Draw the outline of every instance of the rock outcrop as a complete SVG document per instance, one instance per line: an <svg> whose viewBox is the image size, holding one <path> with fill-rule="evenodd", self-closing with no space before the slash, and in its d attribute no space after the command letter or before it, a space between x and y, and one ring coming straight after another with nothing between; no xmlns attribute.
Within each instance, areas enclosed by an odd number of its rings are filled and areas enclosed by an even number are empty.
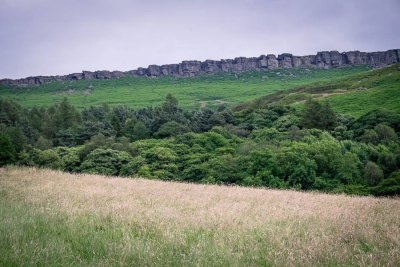
<svg viewBox="0 0 400 267"><path fill-rule="evenodd" d="M271 54L248 58L244 57L238 57L234 59L223 59L219 61L213 60L206 60L203 62L194 60L188 61L184 61L178 64L159 65L151 65L146 68L137 68L139 69L124 72L118 71L84 71L62 76L41 76L29 77L21 79L6 79L0 80L0 85L13 86L22 86L39 85L53 81L95 80L113 79L128 76L142 76L155 77L170 76L191 77L203 74L214 74L222 72L238 73L247 71L271 69L282 68L334 68L342 66L362 65L381 66L400 63L400 49L393 49L388 51L376 52L367 52L353 51L341 53L337 51L327 51L319 52L315 55L301 56L294 56L288 53L281 54L277 57Z"/></svg>

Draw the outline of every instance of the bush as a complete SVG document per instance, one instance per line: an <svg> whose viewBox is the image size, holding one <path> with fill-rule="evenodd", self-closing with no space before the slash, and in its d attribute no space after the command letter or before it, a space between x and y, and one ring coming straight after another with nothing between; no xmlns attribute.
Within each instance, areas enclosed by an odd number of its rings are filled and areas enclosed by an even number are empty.
<svg viewBox="0 0 400 267"><path fill-rule="evenodd" d="M136 175L138 174L140 169L144 166L147 166L146 160L142 157L140 156L136 156L138 157L134 157L131 161L126 164L122 166L121 170L120 175L125 176L131 176Z"/></svg>
<svg viewBox="0 0 400 267"><path fill-rule="evenodd" d="M34 156L33 160L36 165L40 167L42 167L54 169L64 169L64 164L62 160L56 151L50 149L42 151L38 150L32 155Z"/></svg>
<svg viewBox="0 0 400 267"><path fill-rule="evenodd" d="M387 143L388 143L392 141L396 141L397 139L397 135L393 128L384 124L378 124L374 129L377 134L379 138L380 142Z"/></svg>
<svg viewBox="0 0 400 267"><path fill-rule="evenodd" d="M378 165L373 162L369 161L365 166L364 171L364 177L366 182L371 186L376 185L383 179L384 175L382 170Z"/></svg>
<svg viewBox="0 0 400 267"><path fill-rule="evenodd" d="M109 175L119 175L121 170L123 166L132 160L132 157L126 152L122 151L118 151L110 149L106 149L98 148L91 152L85 159L81 166L81 170L89 173Z"/></svg>
<svg viewBox="0 0 400 267"><path fill-rule="evenodd" d="M388 195L386 196L400 195L400 171L397 171L393 173L388 178L380 182L372 191L375 195Z"/></svg>
<svg viewBox="0 0 400 267"><path fill-rule="evenodd" d="M61 147L56 149L57 152L61 158L64 164L64 170L67 171L71 172L75 172L79 171L79 169L81 161L79 155L79 149L77 148L71 148Z"/></svg>

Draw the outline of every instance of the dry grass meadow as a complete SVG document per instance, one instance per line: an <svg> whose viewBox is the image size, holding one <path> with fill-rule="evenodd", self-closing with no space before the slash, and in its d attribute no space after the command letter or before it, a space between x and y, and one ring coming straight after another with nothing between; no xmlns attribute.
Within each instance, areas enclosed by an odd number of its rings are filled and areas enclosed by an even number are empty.
<svg viewBox="0 0 400 267"><path fill-rule="evenodd" d="M137 179L118 178L81 174L76 175L41 169L8 167L0 170L0 266L211 266L400 266L400 199L349 196L209 185L198 185Z"/></svg>

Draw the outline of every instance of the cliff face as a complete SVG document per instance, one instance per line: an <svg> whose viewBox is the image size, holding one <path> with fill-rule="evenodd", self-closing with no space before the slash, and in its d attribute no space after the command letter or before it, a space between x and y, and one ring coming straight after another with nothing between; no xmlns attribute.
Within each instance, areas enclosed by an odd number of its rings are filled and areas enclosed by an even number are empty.
<svg viewBox="0 0 400 267"><path fill-rule="evenodd" d="M235 73L247 71L258 70L281 68L333 68L343 66L360 65L381 66L400 63L400 49L394 49L382 52L365 52L355 51L339 53L338 51L330 51L319 52L315 55L301 56L296 56L286 53L276 56L271 54L248 58L244 57L238 57L234 59L225 59L218 61L213 60L199 61L184 61L178 64L159 65L151 65L145 68L123 72L119 71L96 71L92 72L88 71L61 76L37 76L20 79L6 79L0 80L1 85L15 86L38 85L53 81L91 80L100 79L112 79L127 76L144 76L153 77L170 76L191 77L202 74L213 74L221 72L228 72Z"/></svg>

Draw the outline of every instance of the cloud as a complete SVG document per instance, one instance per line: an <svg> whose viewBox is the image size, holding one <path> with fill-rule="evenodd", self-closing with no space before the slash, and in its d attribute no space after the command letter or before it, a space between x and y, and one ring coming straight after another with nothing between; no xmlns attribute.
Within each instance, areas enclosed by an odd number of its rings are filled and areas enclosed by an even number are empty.
<svg viewBox="0 0 400 267"><path fill-rule="evenodd" d="M128 70L151 64L176 63L186 59L211 59L230 58L238 56L257 56L261 54L290 52L297 55L312 54L322 50L336 50L343 51L359 49L364 51L385 50L396 47L400 42L400 36L394 31L400 27L400 3L396 0L377 1L367 0L332 1L310 0L214 0L192 1L174 0L169 1L87 0L0 0L0 62L0 78L16 78L34 75L49 75L64 74L86 70L108 69L113 70Z"/></svg>

